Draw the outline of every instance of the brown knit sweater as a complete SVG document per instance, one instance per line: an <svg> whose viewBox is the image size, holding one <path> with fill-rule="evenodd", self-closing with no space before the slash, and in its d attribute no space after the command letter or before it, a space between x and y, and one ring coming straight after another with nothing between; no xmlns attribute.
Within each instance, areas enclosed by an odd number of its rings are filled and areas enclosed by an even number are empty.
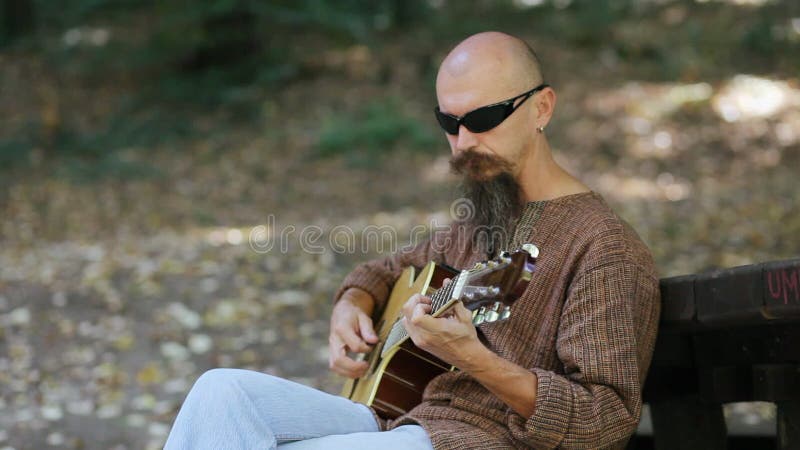
<svg viewBox="0 0 800 450"><path fill-rule="evenodd" d="M426 387L423 402L406 415L389 424L389 428L416 422L427 430L436 449L586 448L622 449L637 426L641 410L641 390L652 354L660 310L658 280L651 254L634 231L612 211L597 193L582 193L546 201L529 203L517 224L508 247L530 241L540 249L536 270L524 295L514 304L510 319L478 326L495 353L535 373L539 381L534 415L523 418L466 373L457 371L440 375ZM358 287L373 294L379 312L402 269L410 264L419 267L432 260L465 269L488 257L477 251L464 227L452 225L447 233L442 233L406 252L362 264L347 276L336 295L337 300L348 287Z"/></svg>

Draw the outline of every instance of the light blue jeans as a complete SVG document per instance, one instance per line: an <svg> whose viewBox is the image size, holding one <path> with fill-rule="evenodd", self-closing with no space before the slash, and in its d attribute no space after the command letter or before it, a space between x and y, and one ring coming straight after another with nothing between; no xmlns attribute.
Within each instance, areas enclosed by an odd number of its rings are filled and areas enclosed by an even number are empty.
<svg viewBox="0 0 800 450"><path fill-rule="evenodd" d="M258 372L238 369L214 369L205 373L196 381L179 412L166 442L165 450L238 449L250 450L261 449L299 450L320 449L332 450L341 449L412 449L433 450L430 440L424 429L417 425L402 426L382 433L371 411L364 405L293 382Z"/></svg>

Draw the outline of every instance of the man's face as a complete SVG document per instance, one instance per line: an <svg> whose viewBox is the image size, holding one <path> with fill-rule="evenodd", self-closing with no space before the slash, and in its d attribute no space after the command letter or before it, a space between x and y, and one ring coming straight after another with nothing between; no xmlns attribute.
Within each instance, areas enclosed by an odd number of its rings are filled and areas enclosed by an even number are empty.
<svg viewBox="0 0 800 450"><path fill-rule="evenodd" d="M474 203L475 215L470 220L473 225L493 230L503 230L506 237L511 231L511 225L520 212L522 205L520 187L517 179L525 146L525 139L529 138L527 121L532 111L525 109L527 102L496 127L481 133L472 132L462 125L457 135L446 134L452 151L451 169L463 177L462 195ZM483 92L456 82L439 82L436 87L440 110L460 117L477 108L502 101L520 94L507 89L493 89ZM489 252L503 247L508 240L493 234L476 243Z"/></svg>
<svg viewBox="0 0 800 450"><path fill-rule="evenodd" d="M522 155L526 149L524 144L531 138L533 102L528 101L521 105L516 111L495 127L487 131L479 133L470 131L464 125L460 126L457 135L445 133L450 146L453 160L462 170L463 175L474 180L488 180L506 171L516 178L519 174ZM487 88L476 88L476 85L468 85L464 81L455 79L444 79L437 82L437 94L440 111L460 117L480 107L499 102L520 94L513 88L483 84ZM474 154L486 156L486 158L475 158Z"/></svg>

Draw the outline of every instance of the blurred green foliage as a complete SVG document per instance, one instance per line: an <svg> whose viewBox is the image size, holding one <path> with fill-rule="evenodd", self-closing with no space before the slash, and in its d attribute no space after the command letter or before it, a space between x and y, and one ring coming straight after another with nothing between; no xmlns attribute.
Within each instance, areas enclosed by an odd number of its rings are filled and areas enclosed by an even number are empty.
<svg viewBox="0 0 800 450"><path fill-rule="evenodd" d="M768 72L782 51L797 51L800 45L782 33L793 0L771 1L758 8L746 22L716 2L700 3L688 0L546 0L533 7L517 0L211 0L200 2L177 0L0 0L0 51L25 52L39 56L57 79L80 80L86 86L118 84L134 97L112 108L116 111L88 129L64 120L54 133L32 118L10 137L0 137L0 169L28 164L32 147L40 147L52 157L65 158L69 166L89 167L96 162L101 171L79 170L82 179L104 174L108 164L124 168L126 159L114 154L136 148L142 153L167 139L201 136L214 130L198 130L193 124L197 115L211 115L219 128L257 122L262 100L271 92L294 81L317 76L307 63L309 48L321 46L332 49L364 44L377 50L399 33L411 33L428 60L428 73L434 72L433 54L471 33L488 29L530 30L562 45L592 50L634 65L657 80L692 79L732 67ZM367 154L405 139L415 148L427 142L419 127L379 102L354 115L359 123L347 124L348 118L335 118L321 131L319 154L346 154L353 160L353 148L364 148ZM139 175L138 163L128 172ZM115 176L127 171L114 169ZM656 28L670 32L650 32Z"/></svg>
<svg viewBox="0 0 800 450"><path fill-rule="evenodd" d="M422 0L212 0L201 2L178 0L68 0L56 2L42 0L33 3L40 14L39 27L43 35L78 31L94 24L121 28L124 34L115 39L113 45L100 45L83 54L68 49L67 55L59 55L59 47L51 56L61 64L78 64L87 74L98 69L131 71L159 85L161 93L172 94L173 99L193 101L223 100L227 89L254 83L279 83L296 74L297 68L290 53L290 44L300 37L310 34L324 37L329 42L340 45L368 41L376 32L387 31L419 22L428 15L428 3Z"/></svg>
<svg viewBox="0 0 800 450"><path fill-rule="evenodd" d="M355 167L375 167L385 153L392 150L398 144L405 144L405 148L422 151L430 150L438 141L425 125L402 113L399 101L394 98L372 102L353 114L338 116L328 121L323 125L317 146L316 155L326 157L342 155L348 164Z"/></svg>
<svg viewBox="0 0 800 450"><path fill-rule="evenodd" d="M95 130L82 130L70 123L62 123L56 133L46 133L39 119L33 119L12 138L0 139L0 170L28 165L33 147L43 148L52 156L65 159L61 171L75 179L88 180L103 176L137 176L143 173L157 174L157 170L143 170L144 162L128 162L116 153L133 149L144 151L172 137L198 136L199 131L191 126L192 116L224 108L222 118L234 123L254 119L264 92L300 75L295 55L291 55L291 43L299 37L311 34L334 46L344 46L367 41L376 34L420 22L428 13L427 2L420 0L214 0L202 2L179 0L65 0L57 2L26 0L4 0L0 24L0 47L36 53L61 77L77 77L89 85L119 80L132 84L137 95ZM18 13L28 14L36 24L23 30L10 27ZM113 40L102 34L105 27L115 30Z"/></svg>

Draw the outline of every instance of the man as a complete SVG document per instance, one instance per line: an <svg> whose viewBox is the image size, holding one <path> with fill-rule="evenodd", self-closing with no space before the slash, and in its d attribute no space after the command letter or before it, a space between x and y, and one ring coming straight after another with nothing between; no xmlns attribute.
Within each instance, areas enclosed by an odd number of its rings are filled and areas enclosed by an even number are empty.
<svg viewBox="0 0 800 450"><path fill-rule="evenodd" d="M435 260L463 269L498 252L531 242L540 249L536 272L524 295L515 303L513 315L507 321L471 326L471 314L459 304L447 318L428 316L430 300L417 294L404 305L404 325L416 345L460 369L440 375L428 384L421 404L393 423L381 423L367 407L280 379L253 372L219 369L204 374L189 394L167 443L167 448L396 449L623 448L638 424L641 410L641 389L652 354L659 314L658 282L650 253L633 231L593 192L555 163L544 132L556 105L555 91L544 84L536 55L523 41L500 32L474 34L454 48L441 65L436 82L438 102L437 117L451 146L453 169L464 176L465 196L475 204L475 216L409 251L358 266L341 284L331 318L330 367L347 378L363 375L367 366L348 357L348 352L366 352L378 341L372 324L403 267ZM475 230L499 228L507 233L479 235Z"/></svg>

